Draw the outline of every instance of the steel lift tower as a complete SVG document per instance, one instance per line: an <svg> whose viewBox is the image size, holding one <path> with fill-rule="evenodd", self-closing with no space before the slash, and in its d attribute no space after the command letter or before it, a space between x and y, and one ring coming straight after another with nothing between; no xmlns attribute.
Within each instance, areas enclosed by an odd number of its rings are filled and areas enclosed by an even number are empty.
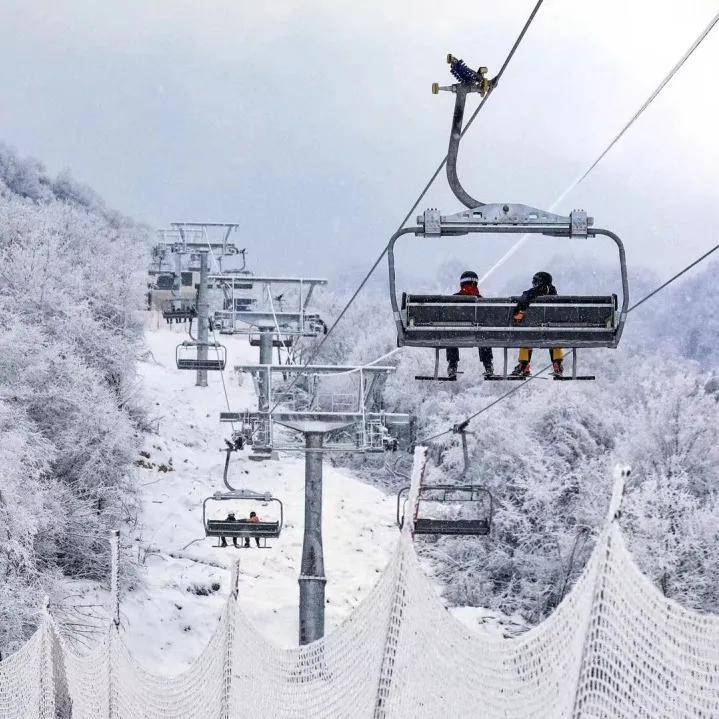
<svg viewBox="0 0 719 719"><path fill-rule="evenodd" d="M221 422L239 422L245 440L257 444L265 451L303 451L305 456L305 518L301 570L299 581L299 642L304 645L324 636L325 578L323 555L322 521L323 455L328 452L380 452L397 449L400 434L409 437L409 415L388 413L376 408L382 381L396 368L387 366L347 367L272 365L238 365L235 371L251 373L256 383L266 389L268 410L220 413ZM273 389L272 375L303 373L312 379L307 398L289 399ZM354 393L324 395L315 391L319 378L329 376L350 378L358 384ZM275 441L275 423L302 435L305 444L278 446Z"/></svg>

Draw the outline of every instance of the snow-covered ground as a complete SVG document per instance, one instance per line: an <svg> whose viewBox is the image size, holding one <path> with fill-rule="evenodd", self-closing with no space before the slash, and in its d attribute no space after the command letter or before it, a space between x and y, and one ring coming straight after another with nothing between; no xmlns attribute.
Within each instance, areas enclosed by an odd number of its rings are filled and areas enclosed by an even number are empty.
<svg viewBox="0 0 719 719"><path fill-rule="evenodd" d="M230 436L230 427L219 422L219 412L227 409L220 373L209 373L208 388L195 387L195 373L175 369L175 347L183 338L183 325L168 326L155 320L146 333L148 358L139 365L145 396L159 432L147 436L141 465L136 468L144 511L135 537L123 537L124 548L141 561L141 582L122 597L121 610L124 637L136 658L150 670L174 674L195 659L209 640L227 596L232 559L240 558L239 594L243 610L267 638L282 646L296 645L298 634L298 584L303 526L304 457L281 455L278 461L256 462L249 459L249 451L235 453L230 474L234 485L274 494L284 502L285 526L281 539L271 540L272 549L216 548L216 540L203 538L201 511L203 499L222 489L223 439ZM324 462L323 532L327 581L326 630L331 632L367 594L387 563L397 541L395 498ZM257 361L258 350L250 347L245 337L222 337L228 351L228 368L223 375L232 411L257 407L251 378L238 376L231 368L236 363ZM459 620L481 631L497 631L494 619L482 610L463 608L454 611ZM272 508L239 503L236 508L238 518L255 509L262 518L272 518ZM222 505L215 514L219 516L229 507Z"/></svg>

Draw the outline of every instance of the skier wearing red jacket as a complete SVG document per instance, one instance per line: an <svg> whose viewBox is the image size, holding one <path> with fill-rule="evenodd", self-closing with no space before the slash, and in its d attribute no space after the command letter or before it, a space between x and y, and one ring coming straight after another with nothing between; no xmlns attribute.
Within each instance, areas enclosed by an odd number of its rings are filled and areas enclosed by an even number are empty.
<svg viewBox="0 0 719 719"><path fill-rule="evenodd" d="M460 278L460 291L454 294L459 295L481 297L478 286L478 275L473 271L464 271ZM459 359L459 349L455 347L450 347L446 349L446 355L448 364L447 375L450 378L456 378ZM485 377L494 375L493 364L493 354L491 348L483 347L479 349L480 360L483 364Z"/></svg>

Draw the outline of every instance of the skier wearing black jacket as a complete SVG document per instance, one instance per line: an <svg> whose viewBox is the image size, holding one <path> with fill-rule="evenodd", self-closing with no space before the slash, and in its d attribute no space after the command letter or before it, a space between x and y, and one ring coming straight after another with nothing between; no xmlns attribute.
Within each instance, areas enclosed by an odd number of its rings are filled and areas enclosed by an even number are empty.
<svg viewBox="0 0 719 719"><path fill-rule="evenodd" d="M557 291L553 284L552 276L546 272L540 271L533 276L531 288L523 292L513 312L513 321L518 324L524 321L526 311L529 306L537 297L557 295ZM521 348L519 354L517 365L512 372L512 376L527 377L531 375L530 363L532 355L532 348ZM554 377L561 377L563 373L563 360L564 354L562 348L551 348L550 353Z"/></svg>

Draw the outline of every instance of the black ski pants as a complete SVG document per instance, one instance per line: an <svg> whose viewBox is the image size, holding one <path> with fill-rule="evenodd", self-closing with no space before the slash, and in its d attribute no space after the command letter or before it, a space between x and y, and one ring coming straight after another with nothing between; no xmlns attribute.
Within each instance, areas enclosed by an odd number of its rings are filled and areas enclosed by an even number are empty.
<svg viewBox="0 0 719 719"><path fill-rule="evenodd" d="M491 348L485 347L481 347L479 350L480 361L486 366L493 364L493 352ZM449 365L457 365L460 358L459 348L454 347L446 348L446 357Z"/></svg>

